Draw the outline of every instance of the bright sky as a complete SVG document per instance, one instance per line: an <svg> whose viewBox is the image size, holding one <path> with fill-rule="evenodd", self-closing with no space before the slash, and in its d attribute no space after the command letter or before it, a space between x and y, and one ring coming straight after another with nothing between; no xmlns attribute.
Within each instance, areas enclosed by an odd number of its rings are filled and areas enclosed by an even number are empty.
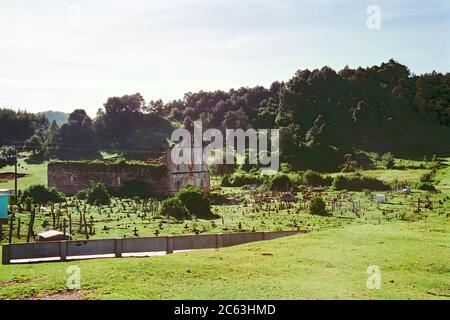
<svg viewBox="0 0 450 320"><path fill-rule="evenodd" d="M317 68L328 65L338 70L347 64L352 67L375 65L392 58L409 66L415 74L433 71L450 72L450 0L402 0L308 0L119 0L106 1L66 0L0 0L0 106L25 109L35 112L50 109L70 112L76 107L85 108L92 116L108 97L139 92L148 100L161 98L165 100L175 99L190 91L237 88L241 86L268 85L276 80L288 80L298 69ZM369 5L377 5L381 11L380 29L369 29L366 22L370 15L366 12Z"/></svg>

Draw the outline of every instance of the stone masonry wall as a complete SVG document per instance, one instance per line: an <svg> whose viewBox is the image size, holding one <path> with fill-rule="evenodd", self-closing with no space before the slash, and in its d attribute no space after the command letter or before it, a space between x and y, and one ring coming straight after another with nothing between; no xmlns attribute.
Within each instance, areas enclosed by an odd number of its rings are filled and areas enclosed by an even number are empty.
<svg viewBox="0 0 450 320"><path fill-rule="evenodd" d="M147 183L152 191L157 194L163 196L168 195L168 180L167 171L144 165L127 165L125 166L97 163L54 162L48 164L48 187L54 187L68 195L74 195L79 191L90 187L91 181L103 183L107 187L113 189L118 189L122 186L124 182L137 180Z"/></svg>

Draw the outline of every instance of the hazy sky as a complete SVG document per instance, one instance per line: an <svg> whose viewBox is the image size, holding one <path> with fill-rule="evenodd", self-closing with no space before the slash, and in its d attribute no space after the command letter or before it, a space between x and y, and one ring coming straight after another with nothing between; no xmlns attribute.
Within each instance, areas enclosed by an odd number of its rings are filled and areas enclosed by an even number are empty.
<svg viewBox="0 0 450 320"><path fill-rule="evenodd" d="M0 107L22 108L32 111L54 110L71 111L76 107L85 108L92 116L109 96L140 92L147 101L159 98L166 100L180 98L186 92L191 91L235 88L241 86L268 85L275 80L288 80L297 69L316 68L328 65L338 70L347 64L352 67L378 64L392 57L411 68L415 74L433 71L450 72L450 1L424 0L385 1L305 0L292 1L278 0L129 0L125 1L49 0L0 0ZM369 5L377 5L381 10L381 29L368 29L366 22L370 15L366 12Z"/></svg>

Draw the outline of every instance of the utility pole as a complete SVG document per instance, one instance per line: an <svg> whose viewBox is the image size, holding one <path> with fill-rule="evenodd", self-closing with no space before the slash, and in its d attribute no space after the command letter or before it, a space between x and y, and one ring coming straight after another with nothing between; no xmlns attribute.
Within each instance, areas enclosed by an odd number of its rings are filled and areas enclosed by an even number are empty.
<svg viewBox="0 0 450 320"><path fill-rule="evenodd" d="M18 202L18 181L17 177L18 171L18 167L17 150L17 146L15 143L14 147L15 161L15 195L15 199L16 205Z"/></svg>

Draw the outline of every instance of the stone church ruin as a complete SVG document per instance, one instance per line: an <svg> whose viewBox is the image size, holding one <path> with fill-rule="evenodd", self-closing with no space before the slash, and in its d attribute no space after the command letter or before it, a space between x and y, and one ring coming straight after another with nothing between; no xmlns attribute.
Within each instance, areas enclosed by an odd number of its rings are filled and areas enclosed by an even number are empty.
<svg viewBox="0 0 450 320"><path fill-rule="evenodd" d="M186 186L191 185L199 187L202 192L209 192L210 188L210 175L207 163L197 164L192 163L186 164L174 164L171 158L170 150L160 157L147 162L135 161L100 160L92 161L62 161L50 162L48 165L48 187L54 187L68 195L75 195L78 191L89 188L92 182L98 182L103 183L109 190L118 190L127 182L144 182L155 195L164 197L173 195Z"/></svg>

